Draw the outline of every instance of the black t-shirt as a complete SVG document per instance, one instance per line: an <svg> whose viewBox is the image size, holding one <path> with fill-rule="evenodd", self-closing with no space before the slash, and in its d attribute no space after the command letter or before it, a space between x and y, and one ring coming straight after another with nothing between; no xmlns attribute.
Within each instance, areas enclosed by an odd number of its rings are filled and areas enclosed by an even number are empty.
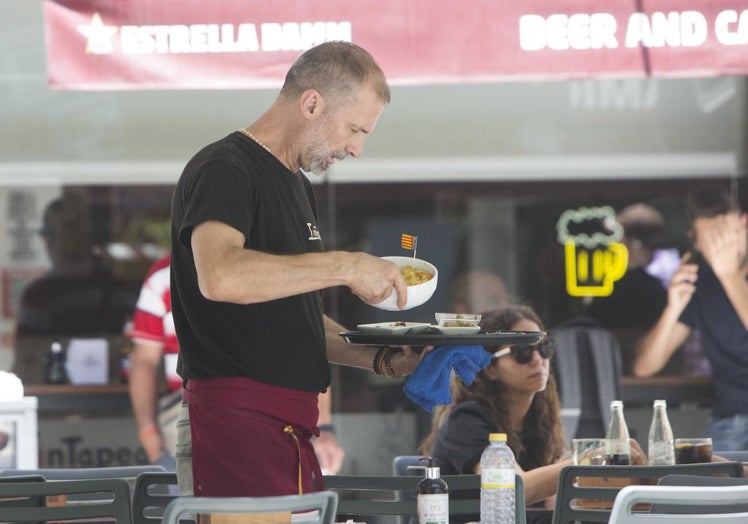
<svg viewBox="0 0 748 524"><path fill-rule="evenodd" d="M497 428L490 419L487 411L477 401L465 401L454 406L440 429L432 451L432 456L436 465L440 467L440 475L471 474L475 473L475 467L480 461L482 452L489 444L489 433L506 432L506 428ZM450 521L458 524L480 520L480 515L468 515L454 518L450 516ZM523 470L528 470L524 454L520 454L514 458ZM450 494L456 499L479 497L477 493Z"/></svg>
<svg viewBox="0 0 748 524"><path fill-rule="evenodd" d="M609 329L624 328L639 328L644 332L653 326L659 318L667 303L667 290L658 279L648 274L644 268L635 268L626 272L622 278L614 283L612 295L605 297L596 297L587 311L590 316L597 319L605 327Z"/></svg>
<svg viewBox="0 0 748 524"><path fill-rule="evenodd" d="M614 283L612 295L605 297L595 297L586 311L587 315L599 321L601 326L613 332L620 345L624 376L632 374L633 363L635 359L637 342L658 320L667 303L667 290L658 279L647 273L645 268L635 268L626 272L622 278ZM663 374L683 374L683 358L677 355L669 363Z"/></svg>
<svg viewBox="0 0 748 524"><path fill-rule="evenodd" d="M475 466L479 463L482 452L489 445L489 433L506 432L506 428L497 428L490 419L487 411L477 401L465 401L454 406L440 429L432 451L432 456L442 475L471 474L475 472ZM523 470L528 470L524 455L522 452L514 458Z"/></svg>
<svg viewBox="0 0 748 524"><path fill-rule="evenodd" d="M207 300L199 291L191 244L191 233L194 227L208 220L221 221L245 235L245 248L273 254L291 255L323 251L323 246L318 230L317 213L311 184L303 174L291 172L272 155L242 133L235 132L199 151L186 166L175 189L172 205L172 258L171 285L173 316L180 346L179 372L183 379L195 378L243 376L274 385L308 391L323 391L331 379L326 355L321 291L312 292L261 303L243 305Z"/></svg>
<svg viewBox="0 0 748 524"><path fill-rule="evenodd" d="M714 416L725 417L748 413L748 332L728 296L724 288L708 264L700 264L695 292L678 320L689 327L700 331L703 350L710 362L714 379L715 400L712 410Z"/></svg>

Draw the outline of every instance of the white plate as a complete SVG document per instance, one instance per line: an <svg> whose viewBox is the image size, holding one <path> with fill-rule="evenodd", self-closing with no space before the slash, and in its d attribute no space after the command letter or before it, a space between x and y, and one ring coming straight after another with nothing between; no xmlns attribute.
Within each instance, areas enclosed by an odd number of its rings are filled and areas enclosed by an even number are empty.
<svg viewBox="0 0 748 524"><path fill-rule="evenodd" d="M366 333L391 334L397 334L399 335L408 333L413 334L422 332L428 328L430 324L426 323L408 322L403 323L389 322L382 322L384 323L361 324L357 325L357 327L361 332Z"/></svg>
<svg viewBox="0 0 748 524"><path fill-rule="evenodd" d="M435 325L430 327L437 330L444 335L468 335L475 334L479 332L481 328L480 326L460 326L448 327Z"/></svg>

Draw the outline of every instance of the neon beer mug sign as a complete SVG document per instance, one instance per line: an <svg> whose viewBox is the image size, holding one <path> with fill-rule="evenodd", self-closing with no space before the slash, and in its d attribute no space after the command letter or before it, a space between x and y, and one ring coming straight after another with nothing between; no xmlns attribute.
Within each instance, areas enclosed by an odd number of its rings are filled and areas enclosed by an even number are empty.
<svg viewBox="0 0 748 524"><path fill-rule="evenodd" d="M620 242L623 236L623 227L616 221L614 209L608 205L600 207L584 207L574 210L566 210L560 217L557 223L557 239L564 246L566 283L567 292L572 296L609 296L613 291L614 283L624 275L628 262L628 251L625 245Z"/></svg>

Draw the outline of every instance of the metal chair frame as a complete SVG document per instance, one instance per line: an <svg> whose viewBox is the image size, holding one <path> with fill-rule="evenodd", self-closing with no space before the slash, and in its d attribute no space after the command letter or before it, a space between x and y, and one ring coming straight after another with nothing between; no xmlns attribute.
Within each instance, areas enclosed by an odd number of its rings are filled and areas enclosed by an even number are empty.
<svg viewBox="0 0 748 524"><path fill-rule="evenodd" d="M748 485L732 486L659 486L629 486L622 488L615 500L609 520L610 524L682 524L742 524L748 521L748 510L723 512L725 508L733 508L738 504L748 500ZM697 507L697 513L660 513L641 511L635 511L636 504L648 504L653 508L658 505L677 506L683 510ZM706 508L708 513L701 513Z"/></svg>
<svg viewBox="0 0 748 524"><path fill-rule="evenodd" d="M177 497L167 505L162 522L164 524L177 524L184 513L197 514L218 514L267 513L289 511L317 510L317 520L304 520L305 524L334 524L338 498L336 493L329 491L322 491L296 495L257 497Z"/></svg>
<svg viewBox="0 0 748 524"><path fill-rule="evenodd" d="M166 508L171 501L178 497L177 493L177 477L175 472L143 472L137 476L132 497L133 524L157 524L161 522Z"/></svg>
<svg viewBox="0 0 748 524"><path fill-rule="evenodd" d="M6 481L0 482L0 497L5 498L0 506L0 522L61 521L102 518L113 519L119 524L132 524L132 514L130 500L130 490L126 481L122 479L72 480L48 481L40 482L36 480L19 479L8 477ZM35 498L43 500L47 497L63 495L69 499L71 495L87 495L85 503L69 503L59 506L50 506L29 504L29 500Z"/></svg>
<svg viewBox="0 0 748 524"><path fill-rule="evenodd" d="M582 508L572 503L578 499L606 501L612 506L613 501L622 487L613 485L605 487L599 486L579 486L576 482L576 478L612 478L635 479L639 483L644 479L648 479L653 483L665 475L674 474L705 475L725 475L733 477L743 477L743 466L737 462L714 462L702 464L690 464L667 466L619 466L571 465L563 468L559 476L553 520L553 524L567 524L574 521L607 523L612 509L604 509Z"/></svg>

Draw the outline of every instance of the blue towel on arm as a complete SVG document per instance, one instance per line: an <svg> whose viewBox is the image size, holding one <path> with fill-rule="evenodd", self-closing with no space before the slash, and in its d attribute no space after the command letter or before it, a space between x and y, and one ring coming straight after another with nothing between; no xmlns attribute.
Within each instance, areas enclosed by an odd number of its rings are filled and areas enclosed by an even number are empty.
<svg viewBox="0 0 748 524"><path fill-rule="evenodd" d="M440 346L425 355L413 374L409 377L404 387L407 397L431 413L436 404L451 404L450 379L452 370L468 385L472 384L477 372L486 367L491 362L491 354L481 346Z"/></svg>

